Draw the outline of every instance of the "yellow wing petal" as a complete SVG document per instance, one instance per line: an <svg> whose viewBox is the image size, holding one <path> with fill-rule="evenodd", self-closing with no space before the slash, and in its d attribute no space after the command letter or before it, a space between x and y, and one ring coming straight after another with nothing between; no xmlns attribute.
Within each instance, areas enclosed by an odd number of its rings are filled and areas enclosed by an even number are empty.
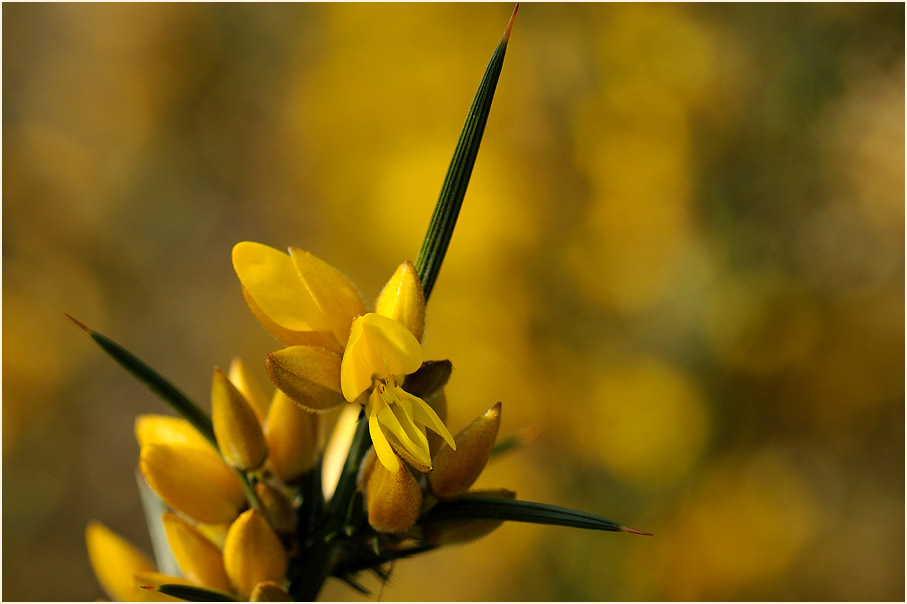
<svg viewBox="0 0 907 604"><path fill-rule="evenodd" d="M260 310L271 320L284 329L296 331L321 331L327 328L323 316L305 285L300 279L293 261L290 256L269 246L253 242L240 242L234 246L232 254L233 266L243 286Z"/></svg>
<svg viewBox="0 0 907 604"><path fill-rule="evenodd" d="M366 309L361 296L352 283L340 271L311 253L291 246L289 252L298 275L321 314L325 325L327 325L341 345L345 345L349 336L352 322L355 317L365 313Z"/></svg>

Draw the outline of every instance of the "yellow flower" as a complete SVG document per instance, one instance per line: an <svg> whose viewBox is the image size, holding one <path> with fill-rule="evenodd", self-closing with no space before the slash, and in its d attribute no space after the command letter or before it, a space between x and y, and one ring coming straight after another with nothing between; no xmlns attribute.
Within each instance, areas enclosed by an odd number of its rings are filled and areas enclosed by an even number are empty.
<svg viewBox="0 0 907 604"><path fill-rule="evenodd" d="M86 539L89 558L96 575L106 593L115 601L135 601L142 597L142 591L134 578L136 573L156 570L154 563L134 546L99 522L93 521L86 527Z"/></svg>
<svg viewBox="0 0 907 604"><path fill-rule="evenodd" d="M365 392L370 391L365 407L369 423L369 431L379 460L390 472L397 472L401 467L393 448L409 455L427 469L432 465L426 435L426 427L442 436L452 449L456 447L453 437L432 408L421 399L405 391L401 386L404 377L416 371L422 365L422 347L412 332L395 320L373 313L369 313L355 319L341 366L341 389L347 401L354 402Z"/></svg>
<svg viewBox="0 0 907 604"><path fill-rule="evenodd" d="M228 532L224 548L224 562L227 575L240 595L247 599L257 584L263 581L282 582L287 569L287 556L278 537L262 515L254 510L247 510L234 521Z"/></svg>

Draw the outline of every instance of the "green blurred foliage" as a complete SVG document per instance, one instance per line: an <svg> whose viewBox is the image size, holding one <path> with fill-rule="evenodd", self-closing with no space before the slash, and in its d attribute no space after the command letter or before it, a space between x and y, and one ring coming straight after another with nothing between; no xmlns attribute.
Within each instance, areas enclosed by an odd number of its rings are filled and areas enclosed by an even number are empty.
<svg viewBox="0 0 907 604"><path fill-rule="evenodd" d="M480 542L397 564L383 600L488 600L901 600L904 596L904 12L903 4L623 5L529 4L521 8L474 176L447 259L428 309L427 356L453 359L449 426L455 431L496 401L503 401L504 434L535 424L545 431L538 442L489 466L478 486L515 488L521 497L592 511L657 534L648 538L509 524ZM163 408L62 317L66 311L133 350L199 401L206 402L212 367L240 354L256 367L275 343L246 311L230 262L230 248L240 239L307 248L345 271L371 299L399 262L416 254L474 89L510 12L508 5L3 4L3 599L90 600L100 595L84 551L83 526L95 517L144 547L150 546L134 481L133 416ZM325 598L359 597L332 584Z"/></svg>

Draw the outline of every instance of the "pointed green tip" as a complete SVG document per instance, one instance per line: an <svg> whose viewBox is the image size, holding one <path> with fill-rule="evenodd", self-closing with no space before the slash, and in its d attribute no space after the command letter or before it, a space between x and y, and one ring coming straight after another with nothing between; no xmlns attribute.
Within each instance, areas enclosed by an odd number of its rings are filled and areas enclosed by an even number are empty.
<svg viewBox="0 0 907 604"><path fill-rule="evenodd" d="M513 11L504 33L502 39L505 43L509 40L516 15L518 11L519 7L519 3L516 3Z"/></svg>
<svg viewBox="0 0 907 604"><path fill-rule="evenodd" d="M654 536L653 534L648 532L635 529L623 526L621 526L620 531L628 533L641 535L648 536Z"/></svg>
<svg viewBox="0 0 907 604"><path fill-rule="evenodd" d="M64 316L74 323L78 327L88 334L92 334L93 330L73 317L67 313L64 313Z"/></svg>

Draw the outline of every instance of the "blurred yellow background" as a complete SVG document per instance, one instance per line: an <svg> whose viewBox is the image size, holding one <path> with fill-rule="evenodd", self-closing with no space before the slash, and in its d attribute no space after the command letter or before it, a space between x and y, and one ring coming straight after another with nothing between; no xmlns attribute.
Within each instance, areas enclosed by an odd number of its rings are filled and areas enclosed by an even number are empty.
<svg viewBox="0 0 907 604"><path fill-rule="evenodd" d="M384 600L903 600L904 592L904 5L621 5L528 4L521 6L469 193L428 310L427 357L452 359L455 370L448 392L453 432L498 400L503 401L503 434L539 425L540 441L489 466L478 486L515 488L522 498L583 509L656 534L652 538L511 523L480 542L397 564ZM240 353L264 375L262 359L276 344L246 310L230 261L230 248L240 240L305 247L343 270L370 300L401 260L415 258L471 98L512 8L505 4L100 4L3 4L3 598L7 600L90 600L102 595L84 553L84 525L95 517L143 547L150 548L135 483L133 417L165 408L62 317L68 312L129 348L206 405L213 367ZM324 598L361 599L341 585L331 585Z"/></svg>

